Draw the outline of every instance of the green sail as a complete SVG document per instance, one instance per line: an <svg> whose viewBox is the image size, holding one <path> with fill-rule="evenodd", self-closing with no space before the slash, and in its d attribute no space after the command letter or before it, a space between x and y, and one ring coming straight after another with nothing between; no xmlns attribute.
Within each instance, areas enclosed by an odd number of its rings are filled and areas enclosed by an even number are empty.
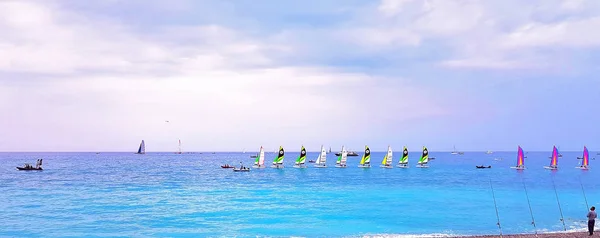
<svg viewBox="0 0 600 238"><path fill-rule="evenodd" d="M405 164L408 163L408 151L405 145L403 149L403 154L401 159L399 163L401 164Z"/></svg>
<svg viewBox="0 0 600 238"><path fill-rule="evenodd" d="M278 155L277 156L274 160L273 163L276 164L282 164L284 159L284 151L283 147L280 146Z"/></svg>
<svg viewBox="0 0 600 238"><path fill-rule="evenodd" d="M418 162L419 164L423 164L428 162L428 151L426 147L424 145L422 155L419 161Z"/></svg>
<svg viewBox="0 0 600 238"><path fill-rule="evenodd" d="M298 158L297 157L296 164L304 164L306 160L306 150L304 146L302 146L300 155Z"/></svg>
<svg viewBox="0 0 600 238"><path fill-rule="evenodd" d="M361 165L366 164L370 164L370 150L368 146L365 146L365 152L360 162Z"/></svg>

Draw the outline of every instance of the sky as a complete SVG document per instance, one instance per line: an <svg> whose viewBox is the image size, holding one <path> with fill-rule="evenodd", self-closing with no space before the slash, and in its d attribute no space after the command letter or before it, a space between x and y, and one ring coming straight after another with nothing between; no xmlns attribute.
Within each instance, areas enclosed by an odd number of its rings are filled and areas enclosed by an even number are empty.
<svg viewBox="0 0 600 238"><path fill-rule="evenodd" d="M415 151L425 145L432 151L451 151L455 145L461 151L516 151L517 144L530 151L550 151L555 144L565 151L580 151L585 144L591 151L600 150L600 105L600 0L321 0L290 1L286 0L115 0L93 1L65 0L1 0L0 8L0 151L135 151L141 140L145 140L148 151L176 151L179 138L185 151L256 151L262 145L269 151L282 146L291 151L299 151L302 144L310 151L317 151L321 146L359 150L368 145L375 151L385 151L388 145L399 150L405 145Z"/></svg>

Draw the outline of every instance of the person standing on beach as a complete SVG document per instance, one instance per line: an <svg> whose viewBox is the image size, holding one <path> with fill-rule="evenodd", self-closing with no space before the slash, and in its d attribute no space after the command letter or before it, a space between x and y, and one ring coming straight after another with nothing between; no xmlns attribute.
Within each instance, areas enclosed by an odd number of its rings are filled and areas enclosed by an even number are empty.
<svg viewBox="0 0 600 238"><path fill-rule="evenodd" d="M590 209L590 210L587 215L588 221L588 226L589 236L592 236L593 234L595 223L595 218L597 218L597 215L595 211L595 207L593 205Z"/></svg>

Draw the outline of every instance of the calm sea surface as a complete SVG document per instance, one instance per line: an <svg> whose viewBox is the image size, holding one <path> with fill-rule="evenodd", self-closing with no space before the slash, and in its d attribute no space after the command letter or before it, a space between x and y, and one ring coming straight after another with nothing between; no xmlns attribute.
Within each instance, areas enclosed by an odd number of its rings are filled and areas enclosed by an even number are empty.
<svg viewBox="0 0 600 238"><path fill-rule="evenodd" d="M526 171L518 171L508 168L516 163L516 151L491 153L473 152L458 156L447 152L429 153L435 158L427 169L415 168L420 152L410 152L410 169L383 169L378 166L385 153L372 153L373 168L357 168L360 157L349 157L347 169L334 168L336 156L328 154L328 168L298 169L291 167L299 152L286 152L285 169L254 169L246 174L219 168L223 163L252 165L251 153L194 153L190 154L154 153L140 155L126 153L0 153L0 236L79 237L109 236L113 237L176 236L236 236L240 237L277 236L334 237L389 234L398 235L448 234L446 235L499 234L490 181L493 185L503 233L534 233L523 182L527 187L538 231L562 231L563 227L553 184L554 179L567 230L585 228L587 209L580 180L590 205L600 205L600 171L594 168L598 161L590 159L591 169L587 171L575 170L582 152L563 152L558 171L544 170L551 152L529 152L525 161ZM44 171L18 171L14 168L27 162L34 165L37 158L44 158ZM266 164L270 164L275 154L266 152ZM492 169L475 169L475 165L492 165ZM316 159L317 152L308 153L308 159ZM394 164L399 160L400 150L395 152ZM591 157L597 157L595 152L590 152Z"/></svg>

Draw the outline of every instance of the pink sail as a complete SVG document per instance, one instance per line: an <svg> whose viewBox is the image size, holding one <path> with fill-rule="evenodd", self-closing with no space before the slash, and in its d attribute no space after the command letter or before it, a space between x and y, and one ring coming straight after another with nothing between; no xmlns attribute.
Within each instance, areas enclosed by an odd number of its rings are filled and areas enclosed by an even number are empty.
<svg viewBox="0 0 600 238"><path fill-rule="evenodd" d="M517 163L517 167L523 167L524 165L524 154L522 149L519 145L518 148L518 154Z"/></svg>
<svg viewBox="0 0 600 238"><path fill-rule="evenodd" d="M582 165L580 166L584 167L587 167L589 164L589 154L588 150L584 145L583 157L582 161Z"/></svg>
<svg viewBox="0 0 600 238"><path fill-rule="evenodd" d="M557 167L558 157L558 151L555 145L553 148L552 156L551 160L550 167Z"/></svg>

